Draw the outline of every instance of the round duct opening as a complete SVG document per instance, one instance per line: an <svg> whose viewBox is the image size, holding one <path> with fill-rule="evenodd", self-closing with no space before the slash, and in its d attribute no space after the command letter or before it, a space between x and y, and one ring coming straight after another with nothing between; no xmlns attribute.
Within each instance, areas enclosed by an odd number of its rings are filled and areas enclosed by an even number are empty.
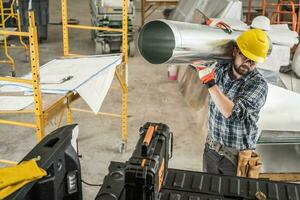
<svg viewBox="0 0 300 200"><path fill-rule="evenodd" d="M175 38L172 30L169 26L169 25L161 21L153 21L148 23L144 26L140 32L138 42L138 47L141 54L147 61L153 64L160 64L164 63L170 59L172 57L173 51L175 47Z"/></svg>

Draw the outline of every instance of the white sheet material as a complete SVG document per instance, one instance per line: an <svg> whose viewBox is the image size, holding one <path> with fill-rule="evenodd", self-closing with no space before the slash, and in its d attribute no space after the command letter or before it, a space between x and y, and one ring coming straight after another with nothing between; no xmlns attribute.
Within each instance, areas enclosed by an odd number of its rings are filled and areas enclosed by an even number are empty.
<svg viewBox="0 0 300 200"><path fill-rule="evenodd" d="M237 19L241 19L242 13L242 2L238 1L230 1L229 5L227 6L219 16L219 17L223 18L227 17L225 18Z"/></svg>
<svg viewBox="0 0 300 200"><path fill-rule="evenodd" d="M115 67L121 63L121 55L111 55L109 56L95 56L75 58L61 59L56 59L46 64L41 67L40 72L41 80L45 76L54 76L58 75L63 76L73 76L73 78L61 84L45 84L41 85L41 90L45 93L49 92L50 93L54 93L52 92L58 93L62 92L63 93L75 90L84 84L93 77L98 75L104 71L109 68L115 69ZM31 74L28 75L23 78L31 78Z"/></svg>
<svg viewBox="0 0 300 200"><path fill-rule="evenodd" d="M71 79L72 78L73 78L72 76L60 75L49 75L41 77L40 82L40 84L60 84Z"/></svg>
<svg viewBox="0 0 300 200"><path fill-rule="evenodd" d="M0 96L0 110L10 111L13 110L15 111L16 110L18 111L23 109L32 104L34 100L33 101L33 96Z"/></svg>
<svg viewBox="0 0 300 200"><path fill-rule="evenodd" d="M242 4L240 1L236 0L213 0L215 1L209 0L180 0L176 8L176 9L170 18L172 20L186 22L191 22L194 14L195 10L198 9L208 17L210 18L215 17L241 19L242 15Z"/></svg>
<svg viewBox="0 0 300 200"><path fill-rule="evenodd" d="M262 109L260 114L260 118L258 122L258 127L262 130L288 131L300 131L300 117L299 113L300 107L300 94L291 91L269 84L268 83L269 88L268 95L266 103Z"/></svg>
<svg viewBox="0 0 300 200"><path fill-rule="evenodd" d="M286 24L281 24L283 25L271 25L271 30L267 32L273 44L273 47L272 52L268 59L263 63L258 63L258 67L269 70L278 72L281 66L285 66L289 65L290 61L290 55L291 47L298 43L298 35L297 33L290 30ZM237 19L219 18L211 18L212 20L221 21L225 22L226 23L231 26L233 30L238 31L245 31L249 29L249 27L243 22Z"/></svg>
<svg viewBox="0 0 300 200"><path fill-rule="evenodd" d="M102 102L107 93L114 76L114 72L117 65L121 63L121 54L114 54L116 55L91 56L76 58L72 58L56 59L47 63L40 68L40 74L41 80L46 80L52 84L43 84L40 85L42 93L46 93L65 94L70 91L78 92L83 98L92 110L96 113L98 112L102 104ZM0 88L0 91L5 92L14 92L22 90L23 91L31 92L32 90L31 86L17 83L14 84L6 82L0 82L4 86ZM56 80L56 76L63 77L68 77L72 76L72 78L60 84L53 84ZM21 78L31 79L31 73Z"/></svg>
<svg viewBox="0 0 300 200"><path fill-rule="evenodd" d="M271 40L273 44L283 46L292 47L299 42L298 35L298 33L290 30L287 24L272 24L274 25L269 25L271 26L271 30L266 32L267 33ZM249 26L243 22L238 19L231 19L223 17L220 17L216 18L211 18L218 21L222 21L226 23L231 26L233 30L240 31L244 31L249 30Z"/></svg>
<svg viewBox="0 0 300 200"><path fill-rule="evenodd" d="M287 46L279 45L274 44L273 47L272 52L268 59L263 63L259 63L256 65L260 68L277 72L279 72L280 66L285 66L289 65L290 59L290 51L291 51L290 47Z"/></svg>
<svg viewBox="0 0 300 200"><path fill-rule="evenodd" d="M115 71L115 68L108 68L102 72L98 75L94 77L89 80L84 84L75 90L79 93L79 94L88 104L94 113L98 113L100 109L103 101L109 89L113 79Z"/></svg>
<svg viewBox="0 0 300 200"><path fill-rule="evenodd" d="M267 32L273 44L283 45L287 46L292 47L299 42L298 36L299 37L297 32L293 31L290 30L287 24L273 24L275 25L271 25L271 30Z"/></svg>

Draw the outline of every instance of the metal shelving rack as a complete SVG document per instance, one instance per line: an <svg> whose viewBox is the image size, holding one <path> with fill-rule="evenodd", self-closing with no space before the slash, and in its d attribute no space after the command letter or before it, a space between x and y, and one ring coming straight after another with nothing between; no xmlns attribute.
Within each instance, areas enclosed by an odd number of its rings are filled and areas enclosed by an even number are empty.
<svg viewBox="0 0 300 200"><path fill-rule="evenodd" d="M7 30L6 29L5 22L10 19L15 19L17 24L17 29L20 33L21 31L21 21L18 8L19 4L18 5L18 0L13 0L9 8L4 8L4 5L3 0L0 0L0 8L1 22L0 27L1 27L3 31ZM28 57L28 49L27 45L23 42L22 35L18 35L21 46L9 46L7 42L7 34L4 32L3 36L3 46L4 52L6 59L2 60L0 60L0 63L8 63L11 67L12 76L15 76L15 63L14 59L10 56L8 52L8 48L24 48L25 54L25 58L27 61ZM15 10L14 5L18 6Z"/></svg>
<svg viewBox="0 0 300 200"><path fill-rule="evenodd" d="M39 85L39 55L38 51L37 30L35 24L34 12L30 11L28 14L29 18L29 25L28 32L18 32L12 31L0 30L0 34L5 36L6 34L9 35L20 36L29 38L30 50L30 56L32 76L32 80L23 79L19 78L11 77L0 77L0 81L16 82L21 83L32 85L33 89L34 97L34 111L30 110L14 111L9 112L7 111L0 112L0 114L30 114L34 113L35 115L36 123L31 123L14 121L1 119L0 122L1 124L5 124L19 126L27 127L36 129L37 141L41 140L44 134L43 130L44 128L42 108L42 104L41 93ZM12 164L15 162L10 161L0 160L0 162L8 164Z"/></svg>
<svg viewBox="0 0 300 200"><path fill-rule="evenodd" d="M35 118L35 122L29 122L0 119L0 124L2 124L32 128L36 130L36 138L37 142L41 141L45 134L45 128L50 121L58 115L57 127L59 127L65 110L67 110L67 124L73 124L72 113L70 107L70 103L80 97L72 92L70 92L65 95L54 100L50 105L43 107L42 94L40 88L39 60L38 40L37 35L37 28L35 22L34 12L29 10L28 14L29 18L29 23L28 32L10 31L0 30L0 35L10 35L24 37L29 37L29 47L30 55L31 69L32 79L26 79L14 77L0 77L0 81L5 81L13 83L21 83L31 85L33 89L33 93L34 105L32 110L30 108L18 111L5 111L7 110L0 111L0 115L6 115L15 114L19 115L30 114L34 114ZM16 162L0 159L0 163L11 164L16 164Z"/></svg>
<svg viewBox="0 0 300 200"><path fill-rule="evenodd" d="M126 147L128 134L127 131L127 100L128 96L127 77L128 52L128 9L127 4L128 6L128 0L122 0L122 29L118 29L105 27L98 27L83 25L78 25L68 24L68 19L67 0L61 0L62 18L63 43L63 51L65 57L79 56L81 55L70 53L69 42L69 29L73 28L74 29L93 30L97 30L122 33L122 64L118 66L115 72L115 75L120 84L122 91L122 108L121 115L118 115L110 113L105 113L101 112L100 114L109 116L114 117L121 117L122 141L120 147L120 152L124 151ZM82 111L84 110L72 108L73 111Z"/></svg>

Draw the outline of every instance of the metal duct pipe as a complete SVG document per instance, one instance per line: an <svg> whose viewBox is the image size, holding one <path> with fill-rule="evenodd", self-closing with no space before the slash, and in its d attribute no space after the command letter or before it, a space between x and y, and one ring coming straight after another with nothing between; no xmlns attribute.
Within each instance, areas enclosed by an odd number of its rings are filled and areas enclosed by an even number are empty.
<svg viewBox="0 0 300 200"><path fill-rule="evenodd" d="M227 59L232 57L232 45L234 41L241 32L235 32L231 34L226 33L222 30L202 25L166 20L154 20L144 25L140 32L138 42L138 48L142 56L149 62L153 64L176 63L190 63L194 60L201 59Z"/></svg>

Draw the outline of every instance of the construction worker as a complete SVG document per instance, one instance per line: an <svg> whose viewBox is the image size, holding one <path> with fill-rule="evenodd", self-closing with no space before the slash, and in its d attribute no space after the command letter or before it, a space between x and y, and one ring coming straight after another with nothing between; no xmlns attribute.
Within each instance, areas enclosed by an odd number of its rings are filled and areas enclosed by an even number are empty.
<svg viewBox="0 0 300 200"><path fill-rule="evenodd" d="M242 33L237 39L233 49L233 59L227 62L215 63L207 67L203 67L197 63L197 69L201 82L207 86L209 93L209 108L208 135L203 156L203 169L205 172L228 175L236 175L238 170L239 163L238 158L241 152L255 149L259 134L257 124L260 110L265 103L268 90L267 84L262 75L256 70L256 62L264 62L267 56L270 44L268 37L263 30L256 29L252 29Z"/></svg>

